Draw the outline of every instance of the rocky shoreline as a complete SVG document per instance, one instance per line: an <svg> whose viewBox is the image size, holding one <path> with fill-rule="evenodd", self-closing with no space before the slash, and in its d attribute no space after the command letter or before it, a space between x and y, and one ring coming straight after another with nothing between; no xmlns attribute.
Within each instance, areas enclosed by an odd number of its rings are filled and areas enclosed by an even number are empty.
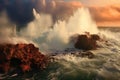
<svg viewBox="0 0 120 80"><path fill-rule="evenodd" d="M37 68L42 69L46 68L47 64L48 66L49 59L48 57L44 55L40 52L39 53L39 49L37 48L32 44L0 44L0 73L6 73L12 70L12 71L17 70L21 70L21 72L31 71L32 69Z"/></svg>
<svg viewBox="0 0 120 80"><path fill-rule="evenodd" d="M53 57L59 54L59 52L53 53L50 54L52 55L46 55L42 54L39 50L39 48L35 47L34 44L28 44L20 43L18 44L0 44L0 73L4 73L13 72L15 71L15 73L22 73L29 72L33 70L42 70L46 68L47 68L48 64L52 61L54 61L55 57ZM95 57L95 56L90 50L96 49L97 47L97 43L96 41L100 40L100 37L98 35L94 34L90 35L89 33L85 34L74 36L71 37L71 41L74 43L74 47L76 47L73 49L78 49L78 51L72 51L72 49L67 49L62 53L61 51L60 54L64 55L69 54L73 55L77 57L87 58L91 59Z"/></svg>

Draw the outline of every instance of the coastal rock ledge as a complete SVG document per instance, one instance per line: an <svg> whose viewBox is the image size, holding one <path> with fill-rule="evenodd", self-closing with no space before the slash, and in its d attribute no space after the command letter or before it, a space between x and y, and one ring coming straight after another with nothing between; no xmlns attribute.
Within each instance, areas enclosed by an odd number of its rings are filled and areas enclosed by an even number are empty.
<svg viewBox="0 0 120 80"><path fill-rule="evenodd" d="M24 72L29 71L33 69L40 68L38 69L42 69L46 68L47 65L49 61L49 58L46 56L42 54L41 55L41 51L40 53L38 48L37 48L32 44L0 44L0 73L6 73L12 70L12 71L15 70L21 70L21 72Z"/></svg>

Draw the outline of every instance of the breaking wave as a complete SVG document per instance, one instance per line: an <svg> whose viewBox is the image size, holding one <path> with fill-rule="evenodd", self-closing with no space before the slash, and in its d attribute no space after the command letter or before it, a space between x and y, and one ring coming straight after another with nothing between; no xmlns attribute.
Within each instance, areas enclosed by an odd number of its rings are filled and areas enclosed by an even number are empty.
<svg viewBox="0 0 120 80"><path fill-rule="evenodd" d="M40 50L44 52L54 51L58 50L61 54L57 54L55 57L56 60L50 64L48 68L47 69L40 72L34 73L35 74L31 77L29 78L25 77L21 79L26 80L73 80L119 80L120 78L120 40L119 36L120 31L116 32L113 32L109 30L101 29L102 30L97 29L97 27L95 23L92 19L90 15L89 10L86 8L83 7L77 10L73 16L72 15L68 21L68 22L63 21L59 21L53 25L53 23L50 15L48 14L37 14L35 10L33 10L34 14L36 18L33 22L29 23L26 28L22 29L18 32L14 31L16 32L11 31L11 28L5 27L5 29L1 29L4 27L0 27L0 33L4 33L2 30L5 30L6 35L2 34L1 34L1 38L0 42L2 41L9 40L9 42L26 42L30 43L29 42L35 43L38 47L39 45ZM82 34L86 31L89 32L93 34L100 34L103 40L103 42L98 42L98 43L100 47L96 50L91 50L91 51L95 56L95 58L91 59L78 57L71 54L70 55L71 51L67 52L68 53L64 52L64 49L69 48L73 48L73 44L69 43L69 39L71 35L78 34ZM82 50L77 50L74 52L79 52ZM15 26L14 26L12 30L15 30L13 29L17 27ZM19 79L19 77L15 77L15 79ZM62 54L62 53L66 53L67 54Z"/></svg>

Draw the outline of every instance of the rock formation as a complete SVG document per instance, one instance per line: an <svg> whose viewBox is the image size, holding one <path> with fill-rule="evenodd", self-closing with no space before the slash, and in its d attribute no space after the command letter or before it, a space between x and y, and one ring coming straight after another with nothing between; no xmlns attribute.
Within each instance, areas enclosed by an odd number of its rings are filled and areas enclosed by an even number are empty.
<svg viewBox="0 0 120 80"><path fill-rule="evenodd" d="M74 36L72 37L73 39L72 39L74 41L74 47L78 49L83 49L83 50L91 50L91 49L96 49L97 46L97 43L96 42L97 40L100 40L100 37L97 34L92 34L90 35L90 34L82 34L82 35L78 35L74 37ZM75 39L75 40L74 40Z"/></svg>
<svg viewBox="0 0 120 80"><path fill-rule="evenodd" d="M21 69L22 72L24 72L32 70L33 68L42 69L46 68L47 65L49 61L48 57L40 53L38 48L37 48L32 44L0 44L0 73L4 72L3 73L10 71L12 69Z"/></svg>

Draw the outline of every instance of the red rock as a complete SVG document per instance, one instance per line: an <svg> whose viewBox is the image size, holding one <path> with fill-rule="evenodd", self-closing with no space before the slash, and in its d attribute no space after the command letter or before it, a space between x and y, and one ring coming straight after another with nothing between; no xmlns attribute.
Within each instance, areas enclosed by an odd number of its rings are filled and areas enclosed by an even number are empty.
<svg viewBox="0 0 120 80"><path fill-rule="evenodd" d="M16 68L21 67L23 71L23 72L28 71L31 69L32 69L33 64L35 66L34 64L36 64L36 68L38 68L42 69L46 67L49 61L48 57L42 54L41 55L41 51L40 53L38 48L37 48L32 44L0 44L0 65L1 71L5 72L9 71L9 69L13 67ZM5 65L6 64L8 65Z"/></svg>
<svg viewBox="0 0 120 80"><path fill-rule="evenodd" d="M30 71L31 69L30 65L22 64L21 67L23 72Z"/></svg>

